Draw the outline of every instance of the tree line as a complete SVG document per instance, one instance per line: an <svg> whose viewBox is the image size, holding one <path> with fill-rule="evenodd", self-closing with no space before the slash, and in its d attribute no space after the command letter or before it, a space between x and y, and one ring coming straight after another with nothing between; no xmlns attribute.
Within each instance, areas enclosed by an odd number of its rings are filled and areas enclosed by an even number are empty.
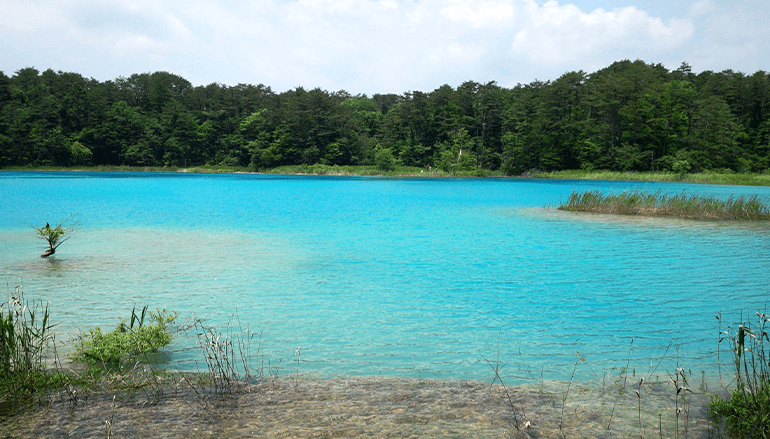
<svg viewBox="0 0 770 439"><path fill-rule="evenodd" d="M0 167L109 165L189 167L194 166L246 167L255 170L300 164L404 166L470 171L490 169L514 176L532 170L550 171L569 169L632 171L716 171L765 172L770 166L770 112L766 107L770 98L770 76L762 70L750 75L730 70L695 74L685 62L675 70L641 61L622 60L593 73L569 72L552 81L536 81L506 89L493 82L466 82L455 88L446 84L430 92L412 91L401 94L352 95L345 91L330 92L317 88L310 90L300 87L279 93L262 84L192 86L188 80L167 72L144 73L102 82L75 73L24 68L9 76L0 71Z"/></svg>

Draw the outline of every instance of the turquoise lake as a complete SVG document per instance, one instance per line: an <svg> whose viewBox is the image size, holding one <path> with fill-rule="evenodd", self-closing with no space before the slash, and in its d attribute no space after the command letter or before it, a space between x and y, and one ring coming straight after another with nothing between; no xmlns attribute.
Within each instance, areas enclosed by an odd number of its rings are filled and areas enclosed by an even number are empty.
<svg viewBox="0 0 770 439"><path fill-rule="evenodd" d="M484 358L502 363L506 383L545 379L596 379L628 366L638 372L666 374L679 367L712 376L717 373L718 312L723 313L722 330L766 309L770 290L770 225L753 223L719 223L565 213L554 208L574 190L642 190L717 196L754 195L770 203L770 188L657 183L507 179L420 179L160 173L0 172L0 277L6 294L21 280L27 299L48 301L58 341L67 344L73 335L98 325L108 331L135 306L147 305L178 311L181 321L197 318L225 332L227 327L253 330L253 365L330 377L341 375L376 375L452 379L489 379L494 376ZM48 260L38 257L44 248L31 226L57 222L74 213L80 223L77 233ZM169 348L171 365L187 370L203 364L194 332L179 333ZM729 361L729 352L722 346L722 362Z"/></svg>

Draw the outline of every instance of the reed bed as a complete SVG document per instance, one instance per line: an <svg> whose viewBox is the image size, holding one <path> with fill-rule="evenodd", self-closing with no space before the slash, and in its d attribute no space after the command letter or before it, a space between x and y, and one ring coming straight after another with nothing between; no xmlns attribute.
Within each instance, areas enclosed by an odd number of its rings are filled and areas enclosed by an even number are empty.
<svg viewBox="0 0 770 439"><path fill-rule="evenodd" d="M628 215L672 217L695 220L718 221L765 221L770 219L770 206L759 200L757 196L742 197L730 197L726 200L713 197L688 196L684 193L677 195L668 195L660 192L650 193L635 191L606 195L597 190L583 192L573 191L566 202L557 208L565 211Z"/></svg>

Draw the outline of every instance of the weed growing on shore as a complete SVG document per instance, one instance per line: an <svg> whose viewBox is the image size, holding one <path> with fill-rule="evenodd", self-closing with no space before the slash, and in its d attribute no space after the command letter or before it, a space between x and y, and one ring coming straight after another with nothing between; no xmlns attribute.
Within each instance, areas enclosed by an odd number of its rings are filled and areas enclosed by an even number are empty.
<svg viewBox="0 0 770 439"><path fill-rule="evenodd" d="M720 341L728 341L731 346L736 387L728 401L716 395L711 399L710 414L717 423L723 422L731 438L770 438L770 354L765 343L770 343L767 328L770 317L766 314L757 312L758 324L753 328L750 323L740 324L736 332L731 332L730 327L721 334Z"/></svg>
<svg viewBox="0 0 770 439"><path fill-rule="evenodd" d="M25 300L23 287L20 282L13 290L7 302L0 304L0 401L10 397L33 392L40 389L58 385L61 380L61 375L46 373L44 359L46 348L52 339L50 332L52 326L49 322L49 314L48 305L44 305L40 302L31 305Z"/></svg>
<svg viewBox="0 0 770 439"><path fill-rule="evenodd" d="M115 401L116 397L114 396L113 395L112 404L111 416L109 420L105 420L106 431L106 435L107 439L111 439L113 436L113 428L115 413L115 407L116 409Z"/></svg>
<svg viewBox="0 0 770 439"><path fill-rule="evenodd" d="M499 332L498 337L496 355L496 361L494 365L482 355L482 357L485 361L492 369L495 375L493 379L492 384L499 380L505 394L513 415L514 427L517 431L521 429L521 423L519 418L518 411L509 392L500 375L500 367L501 369L499 354L500 333ZM529 425L528 421L525 425ZM522 409L522 415L524 416Z"/></svg>
<svg viewBox="0 0 770 439"><path fill-rule="evenodd" d="M236 312L231 318L224 335L212 327L206 327L200 320L196 320L194 324L197 334L200 348L204 355L208 371L207 376L213 389L213 394L223 397L232 393L235 388L243 384L248 383L263 377L263 368L253 372L249 365L249 361L251 357L251 341L256 334L247 328L244 332ZM232 321L234 317L238 323L238 333L235 333ZM262 349L260 344L257 354ZM188 384L193 385L191 381L187 380ZM201 393L193 387L197 394ZM242 369L243 375L238 372ZM297 371L299 367L299 356L298 362Z"/></svg>
<svg viewBox="0 0 770 439"><path fill-rule="evenodd" d="M562 404L560 416L559 421L559 429L562 436L566 438L564 431L564 415L566 404L577 368L581 361L581 360L585 361L581 356L579 352L576 352L576 361L565 392L562 398Z"/></svg>
<svg viewBox="0 0 770 439"><path fill-rule="evenodd" d="M297 363L296 368L296 378L299 378L300 370L301 349L301 346L298 346L294 353L297 359L296 360Z"/></svg>
<svg viewBox="0 0 770 439"><path fill-rule="evenodd" d="M676 432L678 437L680 419L684 414L684 422L685 438L687 435L689 420L689 406L688 392L693 393L688 387L687 376L683 368L677 368L675 375L670 377L670 381L676 390L675 406L676 426Z"/></svg>

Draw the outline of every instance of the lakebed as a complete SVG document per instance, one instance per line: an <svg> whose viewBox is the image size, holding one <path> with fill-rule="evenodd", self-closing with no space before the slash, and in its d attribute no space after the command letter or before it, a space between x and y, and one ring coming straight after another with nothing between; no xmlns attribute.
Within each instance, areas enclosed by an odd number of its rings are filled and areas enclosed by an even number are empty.
<svg viewBox="0 0 770 439"><path fill-rule="evenodd" d="M177 377L164 383L162 398L156 398L152 391L127 393L94 393L74 404L66 394L50 394L48 403L33 406L0 422L6 437L165 437L169 438L242 437L289 438L346 437L466 437L489 438L522 437L545 438L567 437L571 438L676 437L704 438L716 436L717 429L706 417L707 395L696 391L685 398L676 395L669 383L645 384L640 390L629 381L593 385L544 382L535 387L504 387L483 382L458 380L452 381L389 377L342 377L320 380L297 377L272 378L242 387L224 396L195 392L184 380ZM643 391L639 400L634 389Z"/></svg>

